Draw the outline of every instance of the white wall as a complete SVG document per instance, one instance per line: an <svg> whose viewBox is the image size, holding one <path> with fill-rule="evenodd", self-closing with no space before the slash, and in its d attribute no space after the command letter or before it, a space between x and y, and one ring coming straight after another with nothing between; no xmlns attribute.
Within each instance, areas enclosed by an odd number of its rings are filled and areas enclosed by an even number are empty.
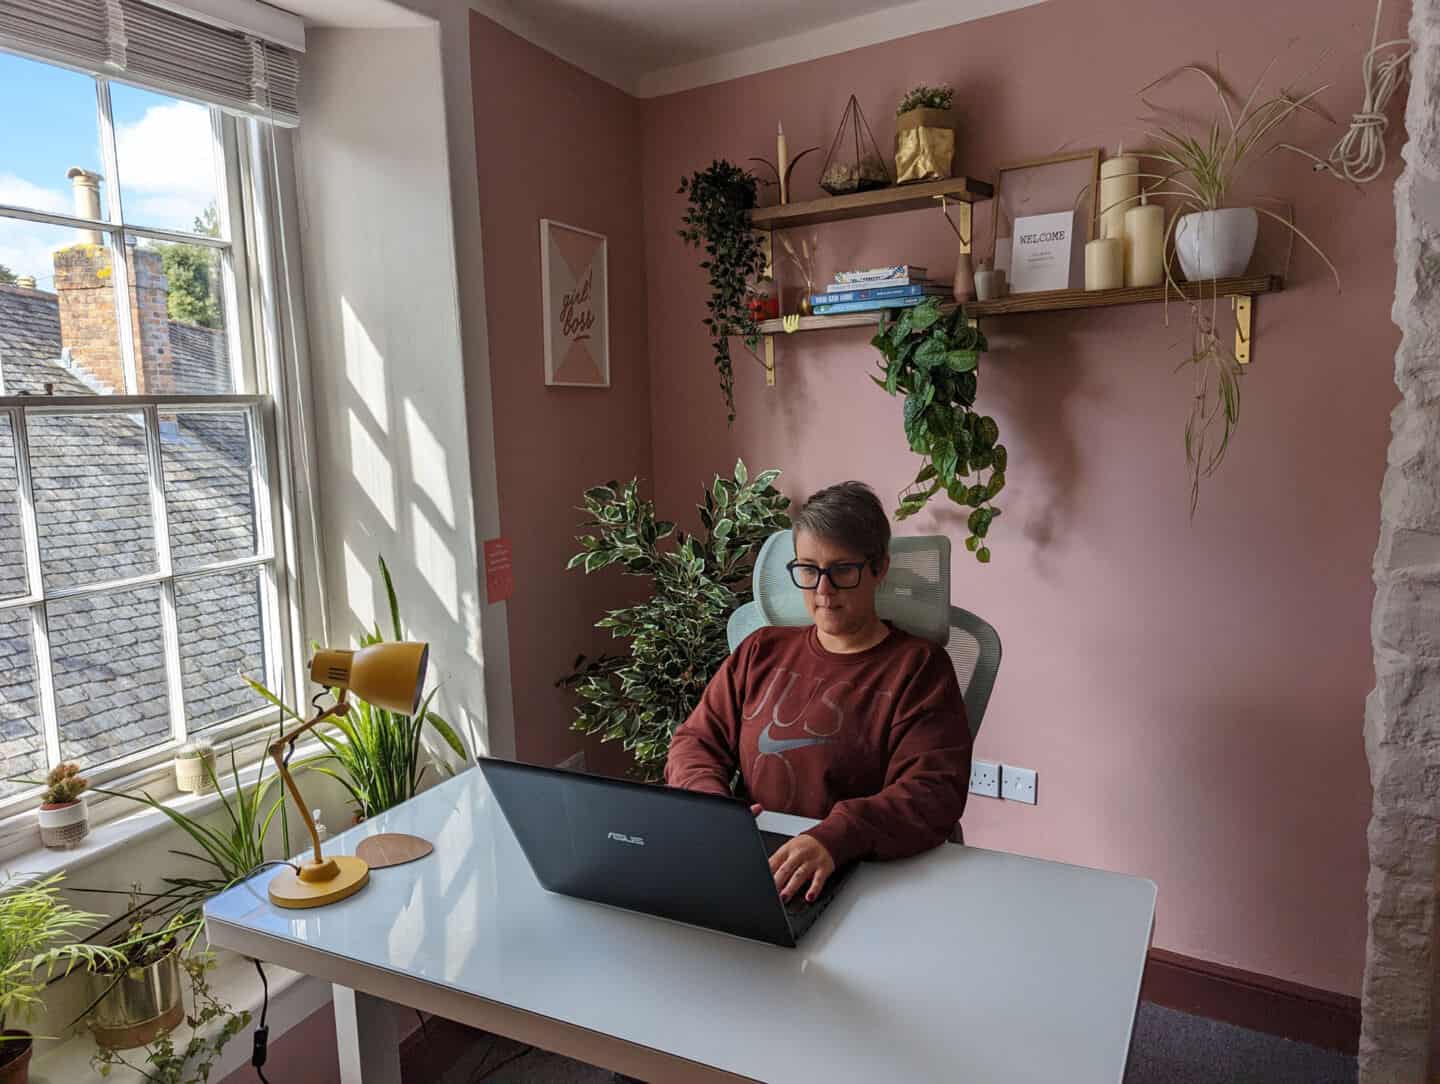
<svg viewBox="0 0 1440 1084"><path fill-rule="evenodd" d="M331 639L344 640L379 620L384 631L389 625L376 557L384 554L396 582L408 634L432 643L432 672L442 683L437 704L454 723L464 723L483 748L508 753L513 741L503 626L482 645L483 594L467 431L467 375L462 351L445 115L435 29L315 29L308 34L301 106L302 124L294 136L323 558Z"/></svg>

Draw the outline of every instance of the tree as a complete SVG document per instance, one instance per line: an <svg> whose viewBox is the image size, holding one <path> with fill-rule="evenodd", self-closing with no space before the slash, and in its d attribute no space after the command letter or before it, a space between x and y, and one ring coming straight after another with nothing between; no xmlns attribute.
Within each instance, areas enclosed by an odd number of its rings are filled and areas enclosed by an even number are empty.
<svg viewBox="0 0 1440 1084"><path fill-rule="evenodd" d="M213 251L203 246L176 243L159 245L163 266L168 282L167 311L172 320L213 328L222 327L222 314L220 309L218 271ZM220 232L216 205L212 203L194 219L193 232L218 238Z"/></svg>
<svg viewBox="0 0 1440 1084"><path fill-rule="evenodd" d="M18 276L5 264L0 264L0 284L16 284Z"/></svg>

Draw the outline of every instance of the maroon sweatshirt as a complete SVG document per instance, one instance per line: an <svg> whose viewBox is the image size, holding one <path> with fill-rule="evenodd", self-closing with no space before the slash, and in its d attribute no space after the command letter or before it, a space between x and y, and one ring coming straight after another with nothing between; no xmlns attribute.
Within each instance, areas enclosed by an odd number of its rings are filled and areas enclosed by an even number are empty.
<svg viewBox="0 0 1440 1084"><path fill-rule="evenodd" d="M856 858L899 858L932 848L948 838L965 807L973 745L952 663L942 647L892 627L885 641L865 651L848 655L826 652L812 627L764 627L751 634L717 671L696 709L673 735L664 777L673 786L729 796L731 779L737 767L750 797L766 809L821 819L809 833L823 843L839 865Z"/></svg>

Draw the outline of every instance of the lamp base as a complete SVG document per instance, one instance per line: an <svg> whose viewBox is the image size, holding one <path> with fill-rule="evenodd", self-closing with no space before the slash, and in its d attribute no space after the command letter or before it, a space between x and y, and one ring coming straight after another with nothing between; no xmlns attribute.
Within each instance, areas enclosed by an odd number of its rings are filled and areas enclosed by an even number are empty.
<svg viewBox="0 0 1440 1084"><path fill-rule="evenodd" d="M302 867L302 873L297 875L292 869L284 869L270 881L268 891L271 902L282 908L300 909L321 907L345 899L359 891L369 880L369 867L362 859L343 855L326 858L326 865L333 863L336 868L336 873L322 879L307 879L305 872L309 867Z"/></svg>

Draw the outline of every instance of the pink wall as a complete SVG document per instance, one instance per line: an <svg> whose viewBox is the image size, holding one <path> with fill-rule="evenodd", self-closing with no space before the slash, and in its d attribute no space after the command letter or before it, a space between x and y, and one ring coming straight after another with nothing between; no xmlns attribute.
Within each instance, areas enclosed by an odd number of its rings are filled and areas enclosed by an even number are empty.
<svg viewBox="0 0 1440 1084"><path fill-rule="evenodd" d="M1393 174L1359 192L1311 175L1299 161L1275 155L1256 179L1257 192L1295 197L1300 221L1341 266L1345 291L1339 298L1317 258L1297 251L1287 292L1259 299L1255 361L1245 381L1242 426L1219 476L1206 485L1196 521L1188 522L1181 430L1187 403L1185 378L1174 373L1186 335L1182 319L1166 328L1160 306L992 320L979 401L999 421L1011 461L989 568L956 557L954 599L996 623L1007 654L976 753L1039 770L1039 806L974 799L965 821L973 843L1143 875L1160 884L1156 946L1349 994L1358 990L1365 933L1367 774L1361 738L1362 703L1372 681L1368 628L1377 501L1392 403ZM1337 116L1354 108L1360 47L1371 9L1280 0L1258 21L1253 2L1161 0L1054 1L1034 8L643 103L645 222L655 490L666 515L686 514L700 482L742 454L753 468L780 467L791 496L852 476L893 495L917 469L902 436L900 406L863 378L875 359L861 330L798 336L779 345L779 387L766 389L757 364L737 360L739 421L728 431L701 321L707 289L696 255L674 235L684 207L675 182L717 157L773 156L776 118L783 118L791 149L823 145L798 171L797 189L807 199L849 92L857 93L883 149L893 140L893 104L912 83L952 81L962 116L958 162L974 176L990 177L998 164L1076 147L1141 143L1136 90L1171 67L1216 56L1244 83L1282 51L1277 76L1297 76L1332 49L1316 71L1336 86L1323 98ZM911 260L946 272L953 268L954 238L935 212L821 227L822 270ZM944 508L906 524L907 532L947 531L960 549L964 521ZM1327 147L1337 133L1317 121L1295 133L1311 148ZM988 251L989 214L976 213L982 255ZM1279 269L1280 252L1257 256L1257 269Z"/></svg>
<svg viewBox="0 0 1440 1084"><path fill-rule="evenodd" d="M582 738L568 730L574 698L552 685L580 652L597 653L613 642L590 627L606 608L624 604L632 587L616 577L588 577L564 570L581 515L574 511L586 486L651 473L645 272L640 200L640 107L637 101L530 44L482 16L471 15L471 48L497 463L502 530L513 542L516 591L508 610L517 753L524 760L554 764L582 746ZM539 235L539 219L549 218L608 235L612 386L608 391L544 386ZM593 763L616 764L619 755L593 741L586 746Z"/></svg>

